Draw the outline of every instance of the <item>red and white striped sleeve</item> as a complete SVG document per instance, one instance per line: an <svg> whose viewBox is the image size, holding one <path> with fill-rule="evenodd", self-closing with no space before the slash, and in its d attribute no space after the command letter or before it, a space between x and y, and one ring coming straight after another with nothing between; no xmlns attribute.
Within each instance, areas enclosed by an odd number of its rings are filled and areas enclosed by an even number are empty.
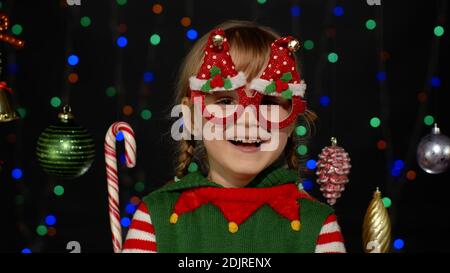
<svg viewBox="0 0 450 273"><path fill-rule="evenodd" d="M321 229L316 245L315 253L346 253L345 245L344 244L344 240L335 214L330 214L325 221Z"/></svg>
<svg viewBox="0 0 450 273"><path fill-rule="evenodd" d="M145 204L141 203L134 215L123 247L122 253L156 253L157 251L154 228L147 208Z"/></svg>

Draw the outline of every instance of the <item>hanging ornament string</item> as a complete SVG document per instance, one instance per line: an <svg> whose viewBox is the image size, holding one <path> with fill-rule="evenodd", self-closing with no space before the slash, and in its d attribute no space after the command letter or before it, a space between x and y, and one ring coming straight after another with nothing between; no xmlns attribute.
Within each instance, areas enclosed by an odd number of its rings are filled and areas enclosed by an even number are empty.
<svg viewBox="0 0 450 273"><path fill-rule="evenodd" d="M105 158L108 189L108 195L110 224L112 235L113 248L115 253L121 252L122 248L122 230L120 220L119 188L119 183L116 153L116 135L120 132L122 132L125 140L125 154L126 164L128 168L134 167L136 163L136 144L134 136L134 132L129 124L124 122L115 122L109 128L105 137L104 152Z"/></svg>

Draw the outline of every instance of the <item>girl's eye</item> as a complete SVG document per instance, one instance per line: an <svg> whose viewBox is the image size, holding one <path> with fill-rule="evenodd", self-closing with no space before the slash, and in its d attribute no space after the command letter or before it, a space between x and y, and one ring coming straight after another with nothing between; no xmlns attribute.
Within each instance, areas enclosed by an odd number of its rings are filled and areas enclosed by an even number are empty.
<svg viewBox="0 0 450 273"><path fill-rule="evenodd" d="M233 99L228 97L224 97L226 98L220 98L216 100L215 104L219 104L228 105L233 103Z"/></svg>

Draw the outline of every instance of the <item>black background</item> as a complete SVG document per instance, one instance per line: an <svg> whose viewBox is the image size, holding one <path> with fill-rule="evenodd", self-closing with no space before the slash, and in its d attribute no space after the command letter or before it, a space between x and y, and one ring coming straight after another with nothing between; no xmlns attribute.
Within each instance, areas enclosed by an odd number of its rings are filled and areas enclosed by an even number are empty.
<svg viewBox="0 0 450 273"><path fill-rule="evenodd" d="M152 14L151 8L155 1L129 0L127 5L120 7L112 0L81 0L81 7L68 7L61 1L10 1L2 1L2 10L10 16L11 26L19 22L24 29L20 37L26 41L25 49L17 50L2 42L2 77L15 92L14 104L27 109L26 117L18 121L0 124L0 158L3 162L0 174L0 252L19 252L27 246L34 252L68 252L65 245L70 241L79 241L83 252L111 252L103 146L104 136L110 124L118 119L129 122L135 131L138 145L138 162L135 170L121 169L121 201L124 206L132 196L142 196L173 177L173 144L168 133L172 120L167 118L174 95L174 83L181 60L193 43L184 36L187 29L180 24L182 16L191 16L193 26L202 36L217 24L229 19L253 20L273 28L283 34L292 34L303 40L314 40L313 50L301 50L300 55L303 76L308 84L307 97L309 107L319 115L316 132L308 150L314 159L323 146L329 145L330 136L335 135L351 156L353 166L347 190L335 206L349 252L362 252L361 228L365 210L377 185L393 201L390 210L394 238L402 238L405 242L404 252L445 251L450 243L448 210L449 174L428 175L419 168L415 160L415 148L421 137L431 129L423 124L423 116L432 114L444 133L450 134L449 99L449 51L446 1L382 1L382 6L369 6L364 0L344 1L309 0L301 1L269 1L261 6L254 0L226 1L159 1L164 9L161 15ZM59 96L71 105L78 122L90 131L96 142L96 158L90 170L82 177L67 182L49 177L39 167L35 157L35 145L40 133L55 120L59 110L49 105L52 96ZM57 217L56 236L39 237L35 230L49 212ZM377 80L381 44L391 57L384 63L387 80L380 84ZM128 44L125 48L117 48L118 26L126 23ZM400 177L391 177L392 162L396 159L404 160L406 165ZM78 54L80 61L76 67L67 67L67 57L72 53ZM17 182L11 178L11 170L16 167L23 169L23 178ZM65 186L65 195L57 198L52 192L55 183ZM447 32L438 39L432 34L436 24L443 25ZM157 47L147 42L152 33L159 33L162 41ZM139 113L142 108L149 108L154 116L148 121L141 119ZM333 65L325 58L331 50L339 53L339 61ZM441 77L441 87L431 88L428 81L432 75ZM79 81L72 85L67 82L67 75L74 70L79 74ZM381 127L374 129L368 124L373 115L381 117ZM377 28L372 32L365 28L366 19L377 19ZM116 97L106 97L105 89L113 85L120 91ZM80 27L80 16L91 16L92 24L87 28ZM137 181L146 181L145 192L136 192L132 185ZM142 75L147 70L154 72L155 80L145 84ZM337 4L345 8L343 17L335 17L332 11ZM291 17L291 5L301 5L300 17ZM318 101L324 94L331 98L330 106L324 108ZM375 145L379 139L386 139L388 150L378 150ZM122 114L123 105L132 105L134 112L130 117ZM411 181L405 179L406 170L416 170L417 178ZM428 91L428 100L424 103L418 102L417 95L423 91ZM323 201L316 184L310 194ZM24 197L24 203L16 205L17 194ZM11 134L15 135L15 141L11 141Z"/></svg>

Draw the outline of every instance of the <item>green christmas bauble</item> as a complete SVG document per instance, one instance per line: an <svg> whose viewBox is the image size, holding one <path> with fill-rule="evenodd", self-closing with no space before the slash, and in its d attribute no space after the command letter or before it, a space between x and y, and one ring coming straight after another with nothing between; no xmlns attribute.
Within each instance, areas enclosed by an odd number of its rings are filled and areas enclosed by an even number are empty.
<svg viewBox="0 0 450 273"><path fill-rule="evenodd" d="M90 168L95 156L95 146L94 141L88 131L75 123L74 118L70 111L70 107L65 106L63 113L59 113L59 122L46 128L42 133L38 139L36 153L38 161L41 166L46 173L62 178L73 178L81 176Z"/></svg>

